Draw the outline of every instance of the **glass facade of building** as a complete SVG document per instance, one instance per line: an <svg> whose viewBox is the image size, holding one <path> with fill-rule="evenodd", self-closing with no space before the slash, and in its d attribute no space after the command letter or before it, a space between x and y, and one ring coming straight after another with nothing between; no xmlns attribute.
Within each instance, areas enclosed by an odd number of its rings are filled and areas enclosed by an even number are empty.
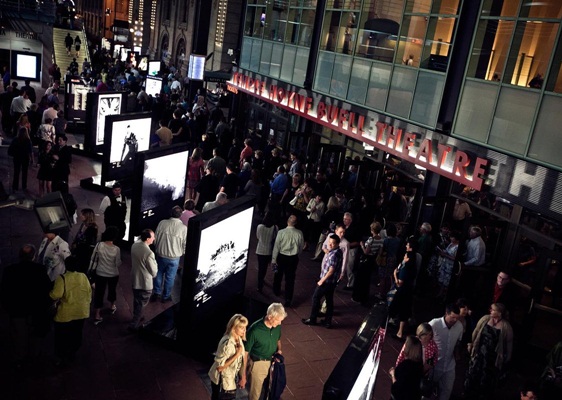
<svg viewBox="0 0 562 400"><path fill-rule="evenodd" d="M317 64L313 87L315 91L378 111L382 111L428 127L435 127L442 97L446 73L452 50L452 45L461 0L401 0L328 0L321 20L322 26ZM316 10L316 1L291 0L267 2L263 0L248 1L240 67L298 85L303 85L309 54L310 43Z"/></svg>
<svg viewBox="0 0 562 400"><path fill-rule="evenodd" d="M562 75L561 71L562 46L560 42L562 13L562 3L557 0L534 2L515 0L496 1L486 0L482 3L479 20L475 28L472 49L466 72L466 77L453 130L453 135L489 146L504 152L560 169L562 164L558 151L562 145L562 138L557 131L562 122L562 114L554 110L562 110Z"/></svg>

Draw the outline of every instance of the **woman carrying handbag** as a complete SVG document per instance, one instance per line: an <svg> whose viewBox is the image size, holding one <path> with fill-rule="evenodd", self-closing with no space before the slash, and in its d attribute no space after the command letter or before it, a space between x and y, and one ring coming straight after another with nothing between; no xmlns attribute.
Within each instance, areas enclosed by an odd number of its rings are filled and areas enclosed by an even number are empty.
<svg viewBox="0 0 562 400"><path fill-rule="evenodd" d="M211 380L212 392L212 400L228 400L235 399L237 386L236 381L236 377L240 375L238 386L242 388L246 385L245 368L243 359L244 351L244 346L242 341L246 339L246 330L248 323L247 318L240 314L236 314L229 320L225 333L219 342L215 356L214 362L208 374Z"/></svg>

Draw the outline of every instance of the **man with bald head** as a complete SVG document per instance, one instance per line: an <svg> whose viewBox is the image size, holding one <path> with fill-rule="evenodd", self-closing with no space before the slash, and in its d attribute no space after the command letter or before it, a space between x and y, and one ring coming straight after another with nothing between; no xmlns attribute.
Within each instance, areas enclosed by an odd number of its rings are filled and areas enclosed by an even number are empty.
<svg viewBox="0 0 562 400"><path fill-rule="evenodd" d="M295 227L298 219L295 215L291 215L288 219L287 224L287 228L280 230L277 235L274 245L272 256L272 264L275 270L273 286L274 293L279 297L281 290L281 283L285 274L285 307L291 306L294 290L294 286L296 275L296 271L299 259L298 257L304 247L304 240L303 233Z"/></svg>

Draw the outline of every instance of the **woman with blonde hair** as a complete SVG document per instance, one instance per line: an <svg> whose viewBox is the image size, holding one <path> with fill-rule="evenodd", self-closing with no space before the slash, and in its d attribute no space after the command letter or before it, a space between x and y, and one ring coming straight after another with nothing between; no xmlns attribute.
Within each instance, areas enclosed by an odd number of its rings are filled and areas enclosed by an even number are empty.
<svg viewBox="0 0 562 400"><path fill-rule="evenodd" d="M407 336L403 350L404 358L396 367L392 367L389 372L392 380L391 397L394 400L419 400L421 397L420 383L423 376L422 351L422 345L420 340L414 336Z"/></svg>
<svg viewBox="0 0 562 400"><path fill-rule="evenodd" d="M241 375L238 384L240 388L245 387L246 383L245 375L243 373L245 367L243 358L244 352L243 340L246 340L246 329L248 325L248 319L240 314L236 314L229 319L226 330L218 345L213 365L212 365L208 374L211 380L212 392L212 400L236 399L236 376Z"/></svg>
<svg viewBox="0 0 562 400"><path fill-rule="evenodd" d="M71 249L72 252L76 257L78 261L77 271L85 273L87 271L94 247L96 246L98 233L98 227L96 222L96 218L94 210L89 208L85 208L81 210L80 215L81 224L75 236Z"/></svg>
<svg viewBox="0 0 562 400"><path fill-rule="evenodd" d="M465 389L467 394L476 396L481 394L494 392L498 379L505 370L507 364L511 359L513 347L513 330L506 318L507 311L504 305L500 303L495 303L491 305L489 314L482 317L478 322L472 336L472 343L468 343L468 350L471 356L465 382Z"/></svg>

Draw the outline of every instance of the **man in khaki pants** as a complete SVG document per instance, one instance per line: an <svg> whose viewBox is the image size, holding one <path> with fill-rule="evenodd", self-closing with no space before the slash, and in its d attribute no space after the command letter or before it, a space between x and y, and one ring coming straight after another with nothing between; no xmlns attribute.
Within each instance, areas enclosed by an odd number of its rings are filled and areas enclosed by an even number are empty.
<svg viewBox="0 0 562 400"><path fill-rule="evenodd" d="M282 353L280 337L281 337L281 324L287 315L282 303L272 303L267 310L266 316L258 320L252 324L246 334L247 340L245 343L245 363L249 377L249 400L259 400L262 393L264 382L268 375L274 353Z"/></svg>

